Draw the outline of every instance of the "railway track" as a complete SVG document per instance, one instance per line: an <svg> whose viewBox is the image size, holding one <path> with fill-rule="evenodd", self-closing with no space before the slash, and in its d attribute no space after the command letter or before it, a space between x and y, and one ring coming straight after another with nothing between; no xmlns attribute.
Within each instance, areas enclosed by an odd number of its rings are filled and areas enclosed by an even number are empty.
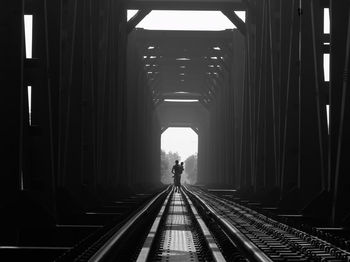
<svg viewBox="0 0 350 262"><path fill-rule="evenodd" d="M274 261L308 261L333 262L350 261L350 256L349 252L322 239L277 221L247 207L227 199L222 198L196 187L183 187L180 193L175 191L170 187L157 195L122 225L100 238L99 242L87 248L76 261L135 261L139 262L156 261L255 261L263 262Z"/></svg>
<svg viewBox="0 0 350 262"><path fill-rule="evenodd" d="M157 261L214 261L221 262L226 260L214 240L212 235L202 219L199 215L196 208L183 190L181 193L170 192L149 233L136 262Z"/></svg>
<svg viewBox="0 0 350 262"><path fill-rule="evenodd" d="M315 236L304 232L272 219L249 208L228 200L220 198L196 188L186 189L207 211L213 218L216 222L221 224L229 233L230 237L234 238L237 244L250 254L249 259L259 261L329 261L333 262L350 261L350 254L349 252Z"/></svg>

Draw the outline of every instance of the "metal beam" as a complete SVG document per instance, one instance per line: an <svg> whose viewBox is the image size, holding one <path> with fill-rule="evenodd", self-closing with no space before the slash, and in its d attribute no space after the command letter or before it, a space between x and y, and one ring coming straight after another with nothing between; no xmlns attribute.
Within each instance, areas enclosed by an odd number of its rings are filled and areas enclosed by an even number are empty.
<svg viewBox="0 0 350 262"><path fill-rule="evenodd" d="M237 27L237 29L245 36L246 34L246 26L244 22L240 19L234 11L228 11L222 10L224 11L220 11Z"/></svg>
<svg viewBox="0 0 350 262"><path fill-rule="evenodd" d="M200 44L195 47L190 46L188 47L183 47L175 45L166 46L156 49L147 49L145 50L143 55L146 56L164 56L175 59L179 57L184 57L195 58L199 57L202 58L205 56L209 57L214 56L219 57L224 55L225 54L223 50L216 50L211 48L211 45L203 45Z"/></svg>
<svg viewBox="0 0 350 262"><path fill-rule="evenodd" d="M186 31L168 30L170 31L162 30L147 30L140 28L136 29L137 34L134 35L136 41L138 41L139 45L146 46L172 46L176 45L177 47L182 46L182 47L201 46L205 45L212 46L223 46L228 41L232 41L232 36L237 30L233 29L229 29L221 31Z"/></svg>
<svg viewBox="0 0 350 262"><path fill-rule="evenodd" d="M144 10L139 10L127 23L127 33L130 33L136 26L138 24L152 11L149 9L142 9Z"/></svg>
<svg viewBox="0 0 350 262"><path fill-rule="evenodd" d="M165 126L160 128L162 129L160 130L162 135L169 127L170 126Z"/></svg>
<svg viewBox="0 0 350 262"><path fill-rule="evenodd" d="M125 5L127 9L137 9L150 8L153 10L242 10L240 11L246 10L247 7L243 0L236 0L230 1L226 0L212 1L179 1L173 0L169 1L151 0L147 1L143 0L130 0L126 1Z"/></svg>
<svg viewBox="0 0 350 262"><path fill-rule="evenodd" d="M198 136L199 134L199 128L194 126L191 126L191 128Z"/></svg>

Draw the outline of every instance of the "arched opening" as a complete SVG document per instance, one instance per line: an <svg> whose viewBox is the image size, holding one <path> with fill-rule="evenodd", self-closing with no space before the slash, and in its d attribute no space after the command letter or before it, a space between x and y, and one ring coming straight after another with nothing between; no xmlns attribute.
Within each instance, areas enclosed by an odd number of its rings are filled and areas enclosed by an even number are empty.
<svg viewBox="0 0 350 262"><path fill-rule="evenodd" d="M197 170L198 148L198 136L196 132L194 132L192 128L186 127L170 127L163 132L161 136L161 182L165 184L169 184L173 183L173 180L171 172L172 167L174 164L175 160L179 160L179 162L184 162L184 166L185 168L181 178L181 184L192 184L196 183L197 179Z"/></svg>

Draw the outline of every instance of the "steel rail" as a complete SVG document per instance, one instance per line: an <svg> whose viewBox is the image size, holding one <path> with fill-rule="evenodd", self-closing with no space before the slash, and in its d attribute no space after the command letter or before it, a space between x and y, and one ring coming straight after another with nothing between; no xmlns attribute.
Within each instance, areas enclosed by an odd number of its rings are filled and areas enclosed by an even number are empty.
<svg viewBox="0 0 350 262"><path fill-rule="evenodd" d="M168 204L173 191L173 188L169 193L162 206L155 220L154 221L141 250L136 261L137 262L146 262L148 259L150 255L151 248L154 242L155 237L157 233L159 230L160 224L165 214L165 210Z"/></svg>
<svg viewBox="0 0 350 262"><path fill-rule="evenodd" d="M249 208L236 203L233 203L228 200L219 198L215 198L216 201L232 208L238 212L237 208L243 210L255 216L255 222L260 221L260 223L273 225L275 227L284 230L286 234L291 234L295 237L302 241L306 241L310 245L312 245L310 251L306 248L301 245L299 247L302 251L300 252L308 257L308 253L317 252L317 248L320 252L325 251L331 256L334 256L334 259L338 259L344 261L350 261L350 252L314 235L289 226L283 223L277 221ZM293 246L299 242L291 240L287 242ZM316 250L311 251L315 248ZM288 230L285 229L288 228ZM324 255L327 256L327 254Z"/></svg>
<svg viewBox="0 0 350 262"><path fill-rule="evenodd" d="M186 191L191 195L197 199L203 206L205 206L208 211L227 229L233 234L240 243L241 245L256 261L261 262L270 262L274 261L272 260L261 250L238 229L233 225L223 216L219 214L212 208L196 193L191 191L185 186L184 186Z"/></svg>
<svg viewBox="0 0 350 262"><path fill-rule="evenodd" d="M226 261L223 255L215 242L214 238L213 237L205 223L199 214L196 208L186 193L185 190L181 189L184 195L188 202L190 208L193 214L199 225L202 234L203 234L208 246L213 258L215 262L224 262Z"/></svg>
<svg viewBox="0 0 350 262"><path fill-rule="evenodd" d="M259 216L260 221L263 216L263 221L266 221L272 225L279 225L280 229L281 227L285 228L288 227L292 232L295 236L305 235L309 238L308 242L311 243L315 241L322 245L325 245L341 253L341 255L346 257L347 261L350 261L350 252L344 249L337 246L335 246L325 240L320 238L316 236L305 232L296 228L291 228L287 225L283 223L277 221L271 218L259 213L256 211L242 205L235 203L230 203L230 201L225 199L216 198L216 201L223 204L223 205L227 205L232 208L236 210L236 208L238 208L246 211L255 215L255 216Z"/></svg>
<svg viewBox="0 0 350 262"><path fill-rule="evenodd" d="M96 253L87 261L91 262L96 262L103 261L104 258L108 255L111 250L115 245L129 229L135 225L138 221L157 200L164 194L168 191L170 186L167 187L167 188L158 194L148 202L149 203L145 206L138 212L132 217L116 232L110 237L102 247L98 249ZM170 190L169 195L171 192Z"/></svg>

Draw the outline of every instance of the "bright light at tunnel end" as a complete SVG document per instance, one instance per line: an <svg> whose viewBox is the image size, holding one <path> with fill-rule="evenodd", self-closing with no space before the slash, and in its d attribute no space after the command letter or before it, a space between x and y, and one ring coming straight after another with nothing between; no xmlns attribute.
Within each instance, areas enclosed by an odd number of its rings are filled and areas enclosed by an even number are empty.
<svg viewBox="0 0 350 262"><path fill-rule="evenodd" d="M197 156L198 148L198 136L192 128L186 127L170 127L164 131L161 136L161 150L165 152L166 156L172 153L176 153L179 157L177 160L185 162L185 171L182 177L181 181L188 183L194 183L197 178L197 174L193 174L190 166L186 167L186 161L189 157L193 156ZM168 164L167 170L161 170L162 174L161 181L165 184L172 184L173 180L171 173L171 168L174 164L174 158Z"/></svg>

